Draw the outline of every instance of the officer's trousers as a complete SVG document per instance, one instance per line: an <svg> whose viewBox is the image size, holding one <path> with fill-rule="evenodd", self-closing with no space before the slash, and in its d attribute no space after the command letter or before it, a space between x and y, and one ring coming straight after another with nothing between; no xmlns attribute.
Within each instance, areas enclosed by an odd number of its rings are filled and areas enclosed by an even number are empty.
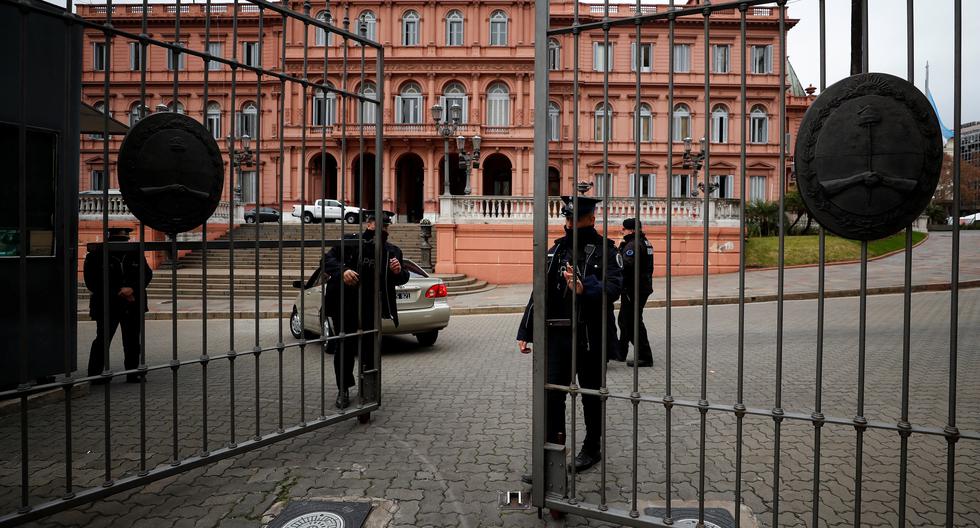
<svg viewBox="0 0 980 528"><path fill-rule="evenodd" d="M643 318L643 310L650 295L649 293L640 296L635 302L624 294L621 304L621 308L618 317L620 354L620 358L625 360L628 353L629 344L633 341L634 335L633 324L634 312L639 306L639 343L634 343L635 359L640 362L653 362L652 352Z"/></svg>
<svg viewBox="0 0 980 528"><path fill-rule="evenodd" d="M111 343L118 326L122 326L122 337L124 356L124 366L126 370L136 369L139 365L140 349L140 319L137 306L134 302L132 306L123 308L115 304L110 310L110 316L108 324L102 324L101 318L97 320L97 335L91 346L88 368L88 376L100 375L104 369L104 344L107 339Z"/></svg>
<svg viewBox="0 0 980 528"><path fill-rule="evenodd" d="M548 371L548 383L569 386L572 380L571 368L572 364L571 338L569 328L560 330L549 332L547 361ZM590 350L583 344L578 347L576 366L578 385L584 388L597 390L601 388L602 365L601 360L601 350ZM602 423L601 414L601 400L598 396L581 395L583 406L586 432L582 450L595 454L600 452ZM567 393L559 390L547 390L547 441L558 444L559 432L567 438L565 413ZM585 329L583 324L577 329L584 334ZM581 431L579 426L577 433Z"/></svg>
<svg viewBox="0 0 980 528"><path fill-rule="evenodd" d="M372 332L358 336L352 336L343 340L343 352L341 352L339 342L335 348L334 359L334 366L337 389L344 390L354 386L355 382L354 370L355 360L359 357L364 370L372 370L374 366L374 347L375 333ZM370 315L365 314L362 320L362 324L365 330L371 330L374 326L374 317L372 312ZM357 332L356 318L352 321L345 321L346 332Z"/></svg>

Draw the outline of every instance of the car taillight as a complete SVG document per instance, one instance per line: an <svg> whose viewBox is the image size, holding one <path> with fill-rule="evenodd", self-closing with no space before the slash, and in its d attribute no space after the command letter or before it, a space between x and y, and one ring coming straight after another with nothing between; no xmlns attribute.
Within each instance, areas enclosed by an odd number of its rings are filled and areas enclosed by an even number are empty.
<svg viewBox="0 0 980 528"><path fill-rule="evenodd" d="M426 298L440 298L447 297L448 293L447 288L445 284L440 283L432 286L428 289L425 295Z"/></svg>

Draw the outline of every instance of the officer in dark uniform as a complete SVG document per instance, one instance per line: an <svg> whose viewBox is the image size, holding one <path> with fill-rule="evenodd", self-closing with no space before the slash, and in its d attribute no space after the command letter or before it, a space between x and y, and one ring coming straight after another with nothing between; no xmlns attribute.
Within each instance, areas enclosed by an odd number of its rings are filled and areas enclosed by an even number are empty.
<svg viewBox="0 0 980 528"><path fill-rule="evenodd" d="M545 285L549 289L545 317L554 324L548 326L547 381L552 384L568 385L572 382L571 363L572 332L570 323L573 316L577 319L577 374L579 386L590 389L600 389L602 380L602 350L605 345L608 354L616 355L617 346L612 303L619 297L622 285L622 263L614 243L602 237L595 229L595 206L600 200L584 197L578 199L578 223L573 225L572 197L563 196L564 206L561 213L565 216L565 236L558 239L549 251ZM586 432L581 450L575 458L576 471L584 471L601 461L601 402L598 396L582 395ZM550 389L547 393L547 411L546 442L565 444L565 392ZM533 340L533 294L517 333L518 346L523 354L530 351L529 345ZM573 254L573 229L578 232L578 254ZM603 252L608 255L606 276L603 281ZM572 314L573 290L578 296L576 307L578 313ZM602 309L603 287L608 297L607 311ZM607 326L607 339L605 344L602 339L603 320ZM525 475L521 479L528 483L531 476Z"/></svg>
<svg viewBox="0 0 980 528"><path fill-rule="evenodd" d="M88 365L88 376L98 376L104 371L104 342L112 340L117 327L121 325L124 355L124 366L127 371L139 367L140 349L140 313L148 311L145 293L142 306L139 305L140 291L144 291L152 278L152 270L138 250L124 251L109 251L108 256L108 283L109 321L104 321L103 286L103 253L101 243L86 255L83 268L85 285L90 292L90 317L97 322L97 335L92 344ZM129 242L130 228L108 228L108 241ZM127 382L138 383L142 376L138 374L128 374ZM144 283L139 282L141 261L144 267ZM93 382L98 383L109 382L107 378Z"/></svg>
<svg viewBox="0 0 980 528"><path fill-rule="evenodd" d="M623 220L623 239L619 246L619 251L623 258L624 266L623 274L624 278L621 307L618 318L620 334L619 340L620 358L625 359L628 353L629 345L634 337L633 323L635 311L639 310L639 343L634 343L635 359L639 367L650 367L653 363L652 353L643 319L643 310L652 290L653 259L654 253L653 247L644 235L636 233L636 221L633 217ZM635 270L638 266L640 270L638 288L634 285ZM634 359L627 362L630 367L634 366Z"/></svg>
<svg viewBox="0 0 980 528"><path fill-rule="evenodd" d="M382 319L391 319L397 328L398 320L395 287L406 283L410 275L403 265L403 255L401 249L388 242L388 226L391 222L389 213L384 211L380 238L376 231L378 215L373 211L365 211L366 217L360 250L357 244L347 243L342 260L340 247L334 247L324 257L323 272L327 274L327 294L330 300L324 305L325 313L340 325L342 312L343 332L358 332L358 315L360 315L362 330L375 330L375 307L380 305ZM343 355L338 350L334 355L334 367L338 392L335 404L340 410L350 405L348 389L355 385L354 370L354 360L357 356L359 340L361 348L360 359L365 370L374 369L374 333L350 337L344 344ZM381 255L383 268L380 277L381 283L379 300L374 298L375 256L375 244L379 240L383 244ZM356 241L359 235L355 233L345 236L346 241ZM340 293L342 287L344 291L344 304L340 307Z"/></svg>

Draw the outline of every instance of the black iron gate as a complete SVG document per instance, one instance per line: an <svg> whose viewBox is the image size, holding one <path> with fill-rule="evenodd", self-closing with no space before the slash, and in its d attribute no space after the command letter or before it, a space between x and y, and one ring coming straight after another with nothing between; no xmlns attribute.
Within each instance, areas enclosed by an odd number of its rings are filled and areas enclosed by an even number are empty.
<svg viewBox="0 0 980 528"><path fill-rule="evenodd" d="M535 189L547 188L549 165L554 155L552 141L559 141L558 134L550 132L554 125L549 114L549 102L552 96L565 96L565 102L573 105L572 116L590 116L593 108L579 109L580 101L592 99L595 108L596 143L602 143L602 165L593 164L605 179L610 167L610 144L609 123L611 42L610 33L621 28L616 44L631 39L631 77L635 84L631 95L620 74L616 80L614 97L621 101L629 101L634 117L635 172L639 173L643 161L655 161L667 174L665 235L666 261L657 265L666 269L666 302L663 314L665 324L660 332L651 327L651 335L660 334L664 343L662 373L664 377L663 393L641 393L639 381L641 373L637 365L632 368L632 380L627 387L614 388L607 384L607 360L614 352L607 349L605 339L601 351L601 386L584 388L581 377L576 381L577 366L588 359L583 354L583 344L574 336L569 351L548 351L547 332L583 332L579 315L567 319L550 318L544 309L534 310L533 324L535 340L533 399L533 477L535 484L532 498L534 506L624 525L634 526L711 525L706 513L706 497L718 495L717 483L709 488L706 483L706 445L717 425L734 422L733 480L722 479L723 485L734 484L724 490L736 526L743 525L741 507L745 500L743 484L747 478L744 462L747 448L745 429L749 420L758 417L771 421L771 428L765 430L765 441L753 437L751 445L771 453L771 496L762 498L767 504L770 516L763 523L773 526L785 524L786 514L781 515L781 458L786 450L782 433L796 424L808 426L813 448L803 452L811 464L812 477L807 488L813 494L809 502L796 498L795 521L812 526L820 526L822 481L821 474L821 437L842 429L854 435L847 455L853 462L853 517L850 521L854 527L862 524L862 491L870 487L863 477L863 469L871 463L865 453L866 435L875 435L876 443L897 451L896 489L889 488L889 499L897 502L897 523L904 526L910 513L909 466L909 440L914 437L944 439L946 467L935 469L944 473L945 489L945 526L954 526L956 493L957 485L957 443L961 440L980 441L978 431L960 431L957 426L957 359L961 352L958 340L960 227L953 221L949 306L948 413L944 428L910 423L910 355L914 352L910 336L912 294L912 225L898 224L905 229L905 281L903 307L903 345L894 357L902 366L900 393L900 420L893 422L868 416L865 411L865 402L868 313L868 241L861 242L860 285L858 290L857 343L853 346L856 359L856 397L854 417L825 415L822 400L825 391L832 390L824 380L825 292L826 236L822 227L819 233L819 251L817 307L814 328L816 335L814 355L814 404L810 410L783 408L783 390L788 378L784 376L785 237L787 229L785 215L790 137L787 122L787 75L786 38L787 28L786 1L749 0L724 2L696 1L654 5L644 2L612 4L608 1L590 4L572 2L571 12L555 14L549 2L536 2L535 132ZM739 200L739 236L744 245L746 233L747 153L750 122L749 105L753 96L747 93L747 75L749 43L746 27L750 17L764 17L769 24L778 26L778 39L767 57L762 50L757 58L764 69L775 67L779 88L778 111L771 112L778 121L779 165L777 169L779 214L778 227L778 275L774 319L765 322L764 330L775 337L774 371L773 382L766 390L770 390L772 406L756 405L745 396L746 391L759 397L760 392L746 381L752 373L752 365L746 365L746 318L746 266L744 249L739 255L739 293L737 301L737 343L726 344L717 354L733 356L734 370L726 373L728 378L735 378L734 399L729 401L708 401L709 328L713 322L709 318L709 232L711 225L712 192L717 190L711 177L711 152L713 144L721 142L712 133L713 95L721 89L708 67L720 59L724 62L725 73L738 74L737 96L728 95L725 100L740 107L736 119L741 160L736 171L743 199ZM672 213L679 205L671 186L681 166L696 172L703 169L702 184L690 181L691 188L698 188L702 201L698 221L703 229L703 244L700 261L703 279L701 303L699 377L700 395L686 398L672 391L672 373L679 359L672 355L672 344L678 342L678 336L672 336L671 299L672 249ZM578 400L590 397L600 399L602 411L602 458L597 476L591 476L585 485L568 462L565 439L547 433L548 395L557 392L569 396L571 424L567 443L573 450L578 448L577 432ZM563 295L561 287L555 290L545 271L550 266L548 222L548 200L543 192L535 195L534 307L546 306L550 298ZM959 199L960 158L959 129L961 100L962 2L956 0L952 21L954 68L954 118L956 127L952 173L953 203L953 219L958 218L960 207ZM666 156L639 140L642 135L641 104L644 99L665 100L667 111ZM868 1L854 0L852 8L852 75L868 71L868 24ZM663 473L654 475L639 475L638 460L641 449L652 447L638 445L638 428L658 428L661 442L651 448L663 452ZM696 100L699 107L703 102L703 134L700 155L691 149L692 126L690 112L680 119L674 115L678 85L688 89L686 101ZM607 437L613 426L627 439L623 447L631 473L627 479L619 474L615 481L607 470ZM570 384L549 383L549 353L570 353ZM645 43L668 50L668 79L663 85L650 80L657 68L652 58L646 63ZM581 173L590 169L579 167L580 154L597 151L580 148L579 127L573 125L571 132L572 195L579 189ZM697 450L698 454L687 469L698 477L685 480L676 478L677 468L671 468L672 454L684 449ZM728 53L713 57L711 33L716 24L738 29L737 37L719 40L729 43ZM821 94L826 87L826 9L824 0L819 0ZM907 39L908 81L912 82L914 62L913 0L908 0L904 5L908 22ZM572 76L548 74L555 68L556 55L551 51L567 44L572 50ZM697 430L697 441L671 436L678 426L677 417L686 411L697 412L697 418L690 421ZM631 183L630 203L624 209L642 218L641 197L644 193L638 173ZM592 47L593 71L601 73L601 83L593 78L588 86L579 76L589 58L581 54ZM677 489L682 486L693 490L698 502L679 514ZM703 62L692 67L691 51L699 45L688 46L679 55L675 43L689 44L698 41L694 28L700 28L700 47L703 51ZM644 510L641 503L647 498L637 489L640 480L647 482L647 493L662 501L658 508ZM660 424L644 423L639 418L641 408L652 409L664 419ZM610 208L600 205L598 216L603 236L608 236ZM596 185L595 197L607 202L612 195L608 179ZM611 418L607 407L616 403L631 410ZM569 281L568 291L572 291L571 314L579 314L576 304L582 305ZM604 308L614 301L607 293L607 285L604 277L601 303ZM614 264L612 258L602 258L603 278ZM683 40L675 40L675 30L683 25L685 29ZM579 198L573 197L575 216L573 223L578 222ZM603 318L602 333L615 332ZM649 228L638 217L637 228L640 233ZM900 6L889 3L886 7L875 4L875 8L896 9ZM675 150L682 139L686 143L685 152ZM689 92L700 84L704 85L695 96ZM800 502L806 502L808 512L798 510ZM591 96L583 97L586 87L593 88ZM638 315L634 314L633 328L636 332ZM650 480L657 482L656 490L651 490ZM571 24L555 23L564 19L570 20ZM729 70L729 62L741 66ZM601 86L601 98L597 94L596 85ZM682 68L675 62L679 60L686 62ZM880 491L882 483L876 483L875 489ZM572 246L581 247L576 238ZM636 32L623 35L634 27ZM618 494L610 501L609 493ZM557 81L561 88L552 88ZM754 471L754 478L762 478ZM600 368L596 362L591 368Z"/></svg>
<svg viewBox="0 0 980 528"><path fill-rule="evenodd" d="M375 306L372 323L359 309L357 330L344 332L344 309L326 330L320 308L319 335L290 339L285 320L292 292L282 286L292 278L315 295L298 294L295 308L303 318L310 302L344 304L344 286L338 299L328 299L320 258L332 247L379 261L383 246L362 239L367 210L381 211L381 155L372 167L349 159L383 152L384 56L364 20L351 21L347 9L329 5L314 16L307 1L299 11L286 4L267 0L161 4L148 1L60 7L29 0L2 2L9 82L3 119L5 148L10 149L15 201L11 219L3 216L4 262L15 265L21 276L18 291L4 292L4 303L18 307L4 323L4 336L17 344L10 354L16 381L0 388L0 399L15 410L2 419L7 438L19 438L19 448L4 455L0 525L18 524L354 417L365 422L381 402L380 309ZM156 310L153 322L139 309L139 364L118 370L104 339L101 373L76 372L76 270L85 250L78 251L78 142L101 153L91 164L94 192L84 193L83 214L92 215L96 240L85 248L108 263L111 255L157 253L165 261L154 280L170 282L169 314ZM357 197L356 227L341 221L338 238L300 222L298 239L285 236L286 189L295 187L301 204L307 203L308 153L327 154L328 143L340 151L339 192ZM131 128L151 121L184 131L170 134L162 156L146 161L147 144L129 160L119 151L125 126L112 115L126 115L125 97ZM350 406L335 411L327 345L344 359L344 347L357 347L358 360L357 393ZM34 126L22 109L43 103L30 91L65 84L55 100L55 144L31 142ZM49 200L50 186L36 194L30 183L53 170L61 170L56 189L65 195L47 221L58 224L55 246L51 227L36 227L31 209ZM243 197L257 206L276 204L281 214L275 226L254 225L248 237L235 238L243 219ZM200 290L181 291L178 256L196 250L203 256ZM121 203L110 181L141 178L159 166L176 180L154 187L144 182ZM103 313L92 314L100 326L110 319L109 266L104 266L89 279L100 278ZM35 320L37 299L63 299L57 310L65 316ZM227 279L214 284L221 273L208 273L208 256L226 252ZM284 277L284 251L298 248L300 277ZM134 241L111 240L110 230L127 221L139 229ZM53 281L25 280L49 261L61 265ZM160 328L169 321L169 354L156 339L148 341L147 327ZM89 384L102 401L98 408L72 401ZM272 309L259 303L261 289L278 288L278 301ZM140 210L155 218L155 233L128 213ZM327 197L326 163L320 162L320 197ZM152 272L140 258L138 278L142 285ZM185 320L185 305L202 314L199 322ZM36 412L36 404L61 396L64 408L48 403ZM262 323L263 312L279 313L278 323ZM145 288L134 288L135 303L146 303ZM380 267L372 265L376 297ZM60 346L51 360L49 336ZM83 102L79 126L79 78ZM261 279L274 276L277 287ZM354 209L341 209L342 220ZM244 285L250 292L235 296Z"/></svg>

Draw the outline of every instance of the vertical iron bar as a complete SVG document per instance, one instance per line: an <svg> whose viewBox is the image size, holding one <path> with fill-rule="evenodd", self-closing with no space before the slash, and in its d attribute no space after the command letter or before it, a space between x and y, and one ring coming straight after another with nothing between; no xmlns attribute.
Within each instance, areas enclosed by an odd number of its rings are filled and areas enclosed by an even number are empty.
<svg viewBox="0 0 980 528"><path fill-rule="evenodd" d="M308 68L308 57L309 23L303 20L303 38L302 79L304 83L301 87L302 100L300 126L301 132L300 157L300 202L303 206L304 212L306 207L306 149L308 100L307 96ZM299 344L300 358L300 426L306 425L305 412L305 362L306 340L305 335ZM300 244L300 281L306 281L305 267L305 223L301 218L300 229L300 240L304 242ZM306 313L305 309L306 303L305 289L300 292L300 319L305 327ZM310 13L310 1L306 0L303 5L303 14L308 17Z"/></svg>
<svg viewBox="0 0 980 528"><path fill-rule="evenodd" d="M705 466L706 448L707 384L708 332L708 300L709 286L708 265L711 181L710 176L711 113L710 106L710 7L706 7L702 10L704 41L704 115L703 170L702 188L703 202L702 219L703 223L702 286L701 347L701 365L699 415L699 473L698 496L698 517L700 525L704 523ZM697 176L697 165L695 161L695 181Z"/></svg>
<svg viewBox="0 0 980 528"><path fill-rule="evenodd" d="M670 0L668 8L670 12L668 16L668 117L667 160L667 200L665 276L665 393L664 397L665 413L665 444L666 449L665 464L665 523L672 522L672 490L671 465L672 447L671 428L673 399L671 384L671 368L672 356L671 343L672 315L672 228L673 206L672 200L674 124L674 77L675 63L674 42L676 19L675 12L675 0Z"/></svg>
<svg viewBox="0 0 980 528"><path fill-rule="evenodd" d="M229 446L233 447L237 445L236 439L235 410L235 360L237 356L235 341L235 283L234 276L235 264L234 253L235 229L234 224L237 214L237 202L235 190L236 176L240 178L240 167L237 160L236 138L243 134L245 115L243 108L240 118L234 120L232 130L231 139L228 144L230 162L229 199L231 204L228 222L229 252L229 349L228 357L229 363ZM233 0L231 86L230 109L233 116L239 116L236 112L236 102L238 55L238 24L239 0Z"/></svg>
<svg viewBox="0 0 980 528"><path fill-rule="evenodd" d="M209 452L208 443L208 366L209 362L208 345L207 315L203 315L202 320L202 341L200 358L201 363L202 395L202 456L207 456ZM207 226L209 222L205 221L202 226L202 246L201 250L202 260L202 314L208 314L208 299L207 295L208 279L208 250L207 245L208 239ZM203 75L203 111L206 122L210 97L209 82L210 61L205 61ZM211 29L211 0L206 0L205 7L205 28L204 51L210 55ZM216 132L220 138L221 113L219 108L219 116L217 125L212 133L213 137Z"/></svg>
<svg viewBox="0 0 980 528"><path fill-rule="evenodd" d="M603 74L603 174L602 178L603 224L603 245L608 238L608 219L610 188L612 184L612 179L609 174L609 142L612 132L612 112L609 103L609 73L612 66L611 61L609 30L610 0L604 0L604 16L603 37L604 41ZM607 351L608 319L603 315L601 326L602 347L601 354L601 385L600 389L601 407L601 452L608 455L607 446L607 408L608 398L607 375ZM607 510L607 455L600 459L599 510L603 511ZM602 314L608 313L610 303L606 287L607 280L609 252L604 248L602 255ZM576 216L579 211L575 208Z"/></svg>
<svg viewBox="0 0 980 528"><path fill-rule="evenodd" d="M577 413L578 391L579 385L577 379L578 353L578 318L573 316L571 320L572 339L571 346L570 400L572 412L571 413L570 444L574 450L577 443ZM572 132L573 136L572 157L573 172L571 193L573 206L573 225L577 224L579 169L579 126L572 126ZM574 33L573 60L574 64L573 73L573 113L576 124L580 117L580 103L579 94L580 86L579 71L580 51L579 47L581 38L580 30L576 27ZM576 471L575 464L570 464L570 478L569 497L572 504L577 504L576 489ZM577 293L573 287L572 292L572 314L577 314L579 301ZM578 255L578 241L577 230L574 230L572 236L572 255ZM573 13L573 22L577 26L579 22L579 2L574 2ZM543 349L541 353L548 355L547 349ZM549 24L547 18L544 27ZM547 250L547 240L544 246Z"/></svg>
<svg viewBox="0 0 980 528"><path fill-rule="evenodd" d="M18 112L18 226L20 235L18 242L19 272L21 280L19 287L19 388L25 389L29 387L29 374L27 306L27 261L28 247L26 234L27 230L27 140L26 134L27 122L26 108L27 84L28 21L29 13L22 10L20 17L19 97ZM29 452L28 401L26 393L20 398L21 480L21 505L18 512L26 512L31 509L29 499ZM107 215L108 201L106 196L108 185L104 191L103 211L104 219ZM105 100L103 123L108 118L108 96ZM106 56L109 56L107 35ZM105 445L108 451L108 438ZM104 247L103 256L107 252ZM107 65L106 78L109 69ZM106 221L103 226L105 232Z"/></svg>
<svg viewBox="0 0 980 528"><path fill-rule="evenodd" d="M65 491L63 499L74 497L72 478L72 394L74 387L71 364L76 345L65 339L64 344L64 409L65 457L64 461L65 475ZM63 290L63 319L64 323L63 336L72 336L76 329L72 327L77 325L76 314L72 312L74 295L77 303L77 286L73 287L73 274L77 273L77 261L74 257L77 250L77 235L65 232L63 236L62 253L65 265L62 284ZM71 57L73 44L72 40L69 36L74 24L66 18L65 23L66 36L64 52L66 58ZM66 148L63 138L59 144L59 152L60 166L67 166ZM65 79L71 79L75 73L73 61L65 60ZM72 115L65 111L63 126L65 130L71 130ZM70 108L74 105L73 94L66 90L66 108ZM66 0L65 13L73 12L72 0ZM106 113L110 111L109 102L105 100L103 109ZM61 211L75 210L66 204ZM66 225L73 225L66 217L62 221ZM108 137L107 131L103 129L104 137ZM26 282L24 275L21 281Z"/></svg>
<svg viewBox="0 0 980 528"><path fill-rule="evenodd" d="M348 100L347 95L341 95L341 137L340 141L341 149L341 161L339 171L341 200L340 240L341 238L340 251L341 263L346 262L346 247L343 241L346 237L347 174L348 146L347 142ZM347 390L346 383L346 348L347 344L346 329L346 309L340 309L339 325L341 338L336 353L340 354L339 366L342 376L337 376L344 385L343 389L338 385L338 392ZM342 40L343 50L341 74L341 86L345 94L350 92L348 84L349 38L345 35ZM342 279L340 285L339 306L344 308L346 300L346 285ZM346 4L343 22L345 31L349 29L349 4ZM355 109L360 113L361 107L359 102ZM353 171L350 171L350 177L353 178Z"/></svg>
<svg viewBox="0 0 980 528"><path fill-rule="evenodd" d="M147 443L146 426L146 389L145 385L146 369L146 322L144 308L146 304L145 277L146 270L145 261L145 246L146 234L144 225L140 220L139 225L139 256L139 279L138 298L140 318L140 355L139 368L143 374L140 378L140 459L138 474L145 475L147 471L146 454ZM141 116L146 106L146 84L147 62L146 57L148 46L144 40L147 35L147 28L148 0L143 0L143 8L141 16L140 65L140 98L138 111ZM104 129L104 137L108 139L108 132Z"/></svg>
<svg viewBox="0 0 980 528"><path fill-rule="evenodd" d="M330 101L326 88L328 84L327 76L328 72L328 52L331 33L326 30L322 30L324 34L323 61L323 75L321 86L323 97L321 124L320 162L321 176L321 200L327 200L326 165L326 134L327 126L332 126L333 123L328 123L327 117L333 115L327 105ZM320 359L320 419L324 419L326 412L326 366L325 359L329 343L326 339L330 336L321 334L322 341ZM323 273L323 265L326 253L325 238L325 201L321 201L321 237L320 253L319 257L321 274ZM324 310L327 305L326 288L326 282L320 279L321 308L321 318L326 318ZM330 23L331 19L329 7L329 1L327 1L325 21ZM321 332L324 327L321 320ZM340 221L344 221L342 214ZM322 31L318 29L314 31Z"/></svg>
<svg viewBox="0 0 980 528"><path fill-rule="evenodd" d="M363 113L358 121L358 182L357 187L359 215L357 244L358 248L357 252L358 258L363 258L364 210L366 204L364 182L365 134L365 120ZM364 329L363 310L363 294L359 291L357 297L357 367L358 375L356 379L359 397L359 405L363 405L364 395L363 377L364 373L363 356L363 333ZM362 93L366 82L366 66L365 45L359 41L360 57L360 84ZM358 20L358 36L366 39L366 22L359 15ZM376 167L381 153L377 152L374 161ZM374 106L375 117L377 117L379 106ZM361 99L362 108L367 103L367 99ZM379 92L375 83L375 97ZM381 223L383 229L383 212L381 212ZM372 302L379 303L377 298ZM375 129L375 134L379 133ZM375 211L376 216L379 211Z"/></svg>
<svg viewBox="0 0 980 528"><path fill-rule="evenodd" d="M384 168L383 144L384 86L384 65L383 48L375 48L375 54L376 97L378 101L375 114L376 121L375 128L374 200L375 204L375 210L381 213L381 221L380 228L384 229L385 215L383 209L382 199L383 183L382 176ZM376 304L374 315L375 332L372 337L374 345L371 353L374 355L373 368L374 372L374 393L371 395L375 402L381 403L381 330L382 326L380 298L381 292L381 272L388 274L388 262L382 260L382 244L375 243L375 261L382 265L375 266L375 277L373 297Z"/></svg>
<svg viewBox="0 0 980 528"><path fill-rule="evenodd" d="M634 307L632 315L632 340L634 348L634 361L632 376L632 452L630 517L640 517L637 505L638 493L638 436L639 432L638 419L639 397L640 397L638 380L639 370L639 331L640 315L644 306L638 304L639 298L639 283L642 258L652 258L646 252L642 223L640 216L640 180L641 154L640 150L641 130L641 69L643 63L642 22L637 17L635 26L635 39L634 66L635 70L634 141L634 160L635 166L633 178L634 218L635 225L634 246L639 250L634 250L635 262L633 273L633 291ZM642 1L637 0L635 6L635 16L642 15ZM625 354L628 350L621 350L620 354Z"/></svg>
<svg viewBox="0 0 980 528"><path fill-rule="evenodd" d="M860 270L859 328L857 396L857 414L854 419L856 434L854 510L854 526L861 526L863 485L863 461L864 435L867 424L867 420L864 415L866 351L867 309L867 275L868 241L861 241ZM860 0L860 21L861 65L861 73L868 73L868 9L867 0Z"/></svg>
<svg viewBox="0 0 980 528"><path fill-rule="evenodd" d="M742 476L743 420L746 407L743 400L744 394L745 311L746 233L746 203L747 199L746 184L746 147L747 122L745 118L747 107L746 93L747 89L746 69L747 63L746 58L747 4L739 4L740 18L740 114L740 189L739 212L739 279L738 325L737 394L735 407L736 415L735 507L735 528L741 528L741 515L739 514L742 502Z"/></svg>
<svg viewBox="0 0 980 528"><path fill-rule="evenodd" d="M279 132L278 167L278 194L280 215L278 221L278 243L277 252L278 262L277 303L276 310L281 311L283 304L283 276L284 202L285 154L284 138L285 120L285 104L286 94L289 85L286 80L282 78L278 98L278 111L279 115L278 128ZM278 425L277 432L281 433L284 429L284 371L283 366L284 338L282 318L278 317L277 361L278 375ZM282 19L282 36L280 54L280 71L286 72L286 55L287 41L286 30L288 19L284 13ZM303 314L299 313L300 321L303 321ZM300 280L306 279L301 276Z"/></svg>
<svg viewBox="0 0 980 528"><path fill-rule="evenodd" d="M264 26L265 8L260 5L259 10L257 51L258 61L256 76L256 101L257 109L254 165L255 169L255 247L254 251L255 279L254 353L255 379L255 430L254 439L259 440L261 436L260 375L260 358L261 354L260 339L260 292L261 288L260 275L260 256L262 189L262 166L261 161L262 139L262 86L263 58ZM277 311L281 311L281 307L277 307Z"/></svg>
<svg viewBox="0 0 980 528"><path fill-rule="evenodd" d="M782 400L783 336L784 310L785 252L785 230L786 140L785 130L786 126L786 55L785 0L780 0L778 4L779 14L779 44L780 52L779 73L780 88L779 137L780 152L779 163L779 222L777 299L776 374L775 387L774 428L773 505L772 526L779 526L780 452L781 444Z"/></svg>
<svg viewBox="0 0 980 528"><path fill-rule="evenodd" d="M108 137L104 135L103 142L103 172L105 176L105 184L103 190L103 243L101 247L102 259L103 331L103 374L104 387L104 435L105 477L103 485L112 485L111 464L111 410L110 387L112 379L109 358L109 351L111 343L108 338L110 322L109 265L108 231L109 227L109 195L108 190L110 186L109 146ZM104 29L105 47L103 86L103 98L107 109L110 99L110 77L112 66L112 33ZM108 0L106 12L106 27L111 26L113 9L112 0ZM103 131L108 130L108 111L103 114Z"/></svg>
<svg viewBox="0 0 980 528"><path fill-rule="evenodd" d="M826 237L824 228L820 225L818 235L818 281L816 355L815 378L815 395L814 410L812 414L814 426L813 469L811 526L819 526L820 512L821 435L824 416L822 412L823 370L824 336L825 308L825 281ZM819 23L820 89L821 95L826 86L826 11L825 0L819 0Z"/></svg>
<svg viewBox="0 0 980 528"><path fill-rule="evenodd" d="M953 221L951 269L949 379L948 384L948 415L947 424L944 429L948 445L947 468L946 527L952 527L954 519L955 479L955 444L959 437L959 432L956 424L958 345L958 320L960 240L959 218L961 203L961 107L962 61L962 0L954 0L954 133L953 184Z"/></svg>
<svg viewBox="0 0 980 528"><path fill-rule="evenodd" d="M176 233L169 234L171 241L171 306L172 356L170 365L172 374L172 457L171 464L176 465L180 464L178 431L179 427L178 386L178 369L180 365L178 358L177 281L177 261L178 255ZM181 44L180 25L180 12L181 0L176 0L175 11L175 40L176 48L174 54L172 107L170 111L175 113L179 111L179 76L182 55L180 51Z"/></svg>

